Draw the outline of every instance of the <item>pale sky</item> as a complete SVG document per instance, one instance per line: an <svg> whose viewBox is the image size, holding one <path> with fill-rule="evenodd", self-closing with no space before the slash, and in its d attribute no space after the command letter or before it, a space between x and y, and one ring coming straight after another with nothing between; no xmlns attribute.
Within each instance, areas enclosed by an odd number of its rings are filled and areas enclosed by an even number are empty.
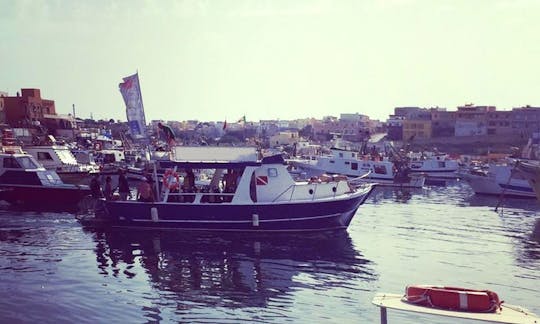
<svg viewBox="0 0 540 324"><path fill-rule="evenodd" d="M70 114L75 103L77 117L126 120L125 107L117 87L124 77L139 72L147 121L158 119L170 120L235 121L245 114L248 120L337 116L341 113L360 113L384 121L396 106L445 107L450 110L466 103L497 106L500 111L527 105L540 106L540 1L534 0L382 0L378 1L340 0L120 0L0 0L0 90L13 95L22 88L40 88L43 98L55 100L57 113Z"/></svg>

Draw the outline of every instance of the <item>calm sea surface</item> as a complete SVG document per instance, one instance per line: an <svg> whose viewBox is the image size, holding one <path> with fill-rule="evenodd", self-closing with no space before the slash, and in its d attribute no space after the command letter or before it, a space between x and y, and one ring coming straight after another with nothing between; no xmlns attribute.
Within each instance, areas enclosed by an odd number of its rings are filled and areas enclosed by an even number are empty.
<svg viewBox="0 0 540 324"><path fill-rule="evenodd" d="M476 196L465 183L455 182L448 186L417 190L395 190L378 188L360 209L346 232L305 237L301 235L273 235L261 237L237 235L196 235L183 232L168 232L121 230L101 231L83 228L71 213L44 213L13 210L5 206L0 211L0 323L82 323L205 322L236 323L244 321L267 323L379 323L379 309L370 303L376 292L402 293L406 285L418 283L459 286L494 290L508 303L521 305L540 315L540 204L535 200L504 200L502 211L495 212L498 198ZM405 313L389 310L389 323L468 323L468 321Z"/></svg>

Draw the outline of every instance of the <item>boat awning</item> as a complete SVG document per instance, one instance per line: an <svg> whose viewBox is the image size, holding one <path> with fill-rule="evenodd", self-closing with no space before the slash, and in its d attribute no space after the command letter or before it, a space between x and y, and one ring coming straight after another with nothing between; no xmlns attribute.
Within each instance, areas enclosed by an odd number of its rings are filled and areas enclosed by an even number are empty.
<svg viewBox="0 0 540 324"><path fill-rule="evenodd" d="M244 168L248 166L260 166L262 163L255 161L242 161L238 162L226 161L196 161L198 162L190 161L158 161L158 167L160 168L171 169L175 167L178 169L235 169Z"/></svg>

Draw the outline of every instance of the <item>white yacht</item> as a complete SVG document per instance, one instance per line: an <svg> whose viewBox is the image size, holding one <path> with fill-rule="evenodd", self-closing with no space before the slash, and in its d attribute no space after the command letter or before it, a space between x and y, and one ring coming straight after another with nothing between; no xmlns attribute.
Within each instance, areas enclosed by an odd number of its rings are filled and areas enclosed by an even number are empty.
<svg viewBox="0 0 540 324"><path fill-rule="evenodd" d="M50 145L25 146L23 150L31 155L48 170L54 170L65 183L78 184L87 184L93 173L99 172L98 166L94 164L82 164L78 162L68 146L53 144Z"/></svg>

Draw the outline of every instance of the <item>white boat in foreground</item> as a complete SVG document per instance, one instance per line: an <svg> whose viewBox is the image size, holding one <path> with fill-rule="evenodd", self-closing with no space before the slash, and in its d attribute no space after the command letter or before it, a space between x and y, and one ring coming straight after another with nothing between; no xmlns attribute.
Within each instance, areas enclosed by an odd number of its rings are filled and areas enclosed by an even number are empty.
<svg viewBox="0 0 540 324"><path fill-rule="evenodd" d="M540 318L526 309L519 306L511 305L504 303L500 306L500 309L494 312L472 312L451 310L415 305L404 300L404 295L400 294L378 293L372 300L373 304L380 308L380 324L387 324L388 320L387 309L393 309L401 311L421 313L440 316L466 319L490 322L501 323L528 324L536 324L540 323Z"/></svg>

